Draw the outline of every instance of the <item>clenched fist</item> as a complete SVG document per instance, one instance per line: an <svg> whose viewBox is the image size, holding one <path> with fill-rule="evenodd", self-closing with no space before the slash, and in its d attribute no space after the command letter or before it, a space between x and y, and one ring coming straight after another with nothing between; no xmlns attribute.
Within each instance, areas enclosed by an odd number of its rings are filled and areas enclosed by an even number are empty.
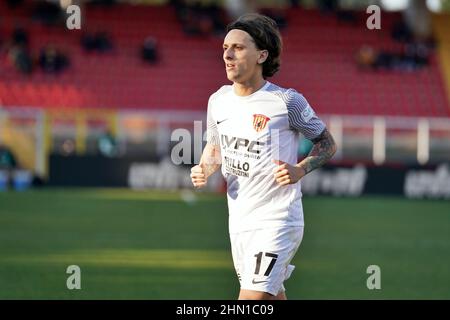
<svg viewBox="0 0 450 320"><path fill-rule="evenodd" d="M190 173L191 180L195 188L199 189L205 186L207 182L206 174L205 173L204 166L202 165L197 165L191 168L191 175Z"/></svg>
<svg viewBox="0 0 450 320"><path fill-rule="evenodd" d="M304 169L298 166L293 166L287 163L280 160L272 160L278 166L274 170L274 177L278 185L282 186L295 183L299 181L306 173Z"/></svg>

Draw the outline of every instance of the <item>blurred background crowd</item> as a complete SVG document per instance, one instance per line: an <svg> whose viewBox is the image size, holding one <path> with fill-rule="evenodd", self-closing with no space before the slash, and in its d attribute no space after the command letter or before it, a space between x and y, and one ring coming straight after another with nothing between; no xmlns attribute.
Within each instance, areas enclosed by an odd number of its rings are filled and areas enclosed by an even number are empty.
<svg viewBox="0 0 450 320"><path fill-rule="evenodd" d="M204 121L208 96L226 82L221 57L221 47L226 25L241 14L248 12L260 12L273 18L280 27L284 42L281 72L272 80L283 86L295 88L306 96L316 110L327 122L338 142L339 148L334 164L397 165L437 165L450 159L449 89L450 83L450 37L449 0L376 1L300 0L197 1L179 0L105 1L57 0L51 1L9 0L0 3L0 144L2 148L2 163L29 171L35 182L40 184L97 185L110 185L112 181L75 181L56 169L56 162L97 157L128 161L159 161L171 156L171 151L176 141L171 141L171 133L179 127L194 133L194 120ZM69 5L78 5L80 9L81 29L69 30L66 25ZM365 11L373 3L381 8L381 28L370 30L366 24L371 14ZM312 143L303 139L299 147L299 158L307 153ZM126 186L130 182L122 177L116 184Z"/></svg>

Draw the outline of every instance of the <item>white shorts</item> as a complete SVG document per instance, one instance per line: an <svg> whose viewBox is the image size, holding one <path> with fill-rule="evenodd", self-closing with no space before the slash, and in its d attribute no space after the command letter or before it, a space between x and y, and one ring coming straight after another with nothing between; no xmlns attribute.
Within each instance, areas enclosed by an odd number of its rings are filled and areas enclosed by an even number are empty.
<svg viewBox="0 0 450 320"><path fill-rule="evenodd" d="M252 230L234 234L230 234L233 262L242 289L265 292L275 296L284 290L283 282L289 278L295 267L289 264L299 247L303 236L303 227L284 227L282 228L264 229Z"/></svg>

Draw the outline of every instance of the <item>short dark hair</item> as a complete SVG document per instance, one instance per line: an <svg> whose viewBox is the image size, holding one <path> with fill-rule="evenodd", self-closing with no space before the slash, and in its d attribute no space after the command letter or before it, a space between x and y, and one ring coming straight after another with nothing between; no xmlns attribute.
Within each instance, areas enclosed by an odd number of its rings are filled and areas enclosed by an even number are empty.
<svg viewBox="0 0 450 320"><path fill-rule="evenodd" d="M251 36L255 43L256 47L260 50L268 50L268 57L263 64L263 75L264 79L272 76L279 71L281 63L280 57L282 49L282 39L276 22L272 19L266 16L259 14L254 13L250 14L246 14L240 17L235 21L229 24L226 29L227 33L235 28L246 32Z"/></svg>

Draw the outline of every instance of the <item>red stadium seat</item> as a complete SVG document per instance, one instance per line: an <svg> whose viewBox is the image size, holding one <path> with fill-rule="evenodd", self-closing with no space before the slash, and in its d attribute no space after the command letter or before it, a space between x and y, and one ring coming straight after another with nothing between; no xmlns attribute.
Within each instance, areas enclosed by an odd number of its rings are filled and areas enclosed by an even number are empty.
<svg viewBox="0 0 450 320"><path fill-rule="evenodd" d="M36 55L45 43L55 43L70 56L71 66L61 75L47 75L37 71L25 78L6 64L6 57L2 57L0 85L0 102L6 105L15 106L90 108L121 108L205 110L209 95L223 84L227 84L221 58L221 39L212 36L208 38L189 37L184 34L172 8L167 6L154 7L146 6L120 5L111 8L87 7L85 20L84 31L107 31L113 38L114 48L112 52L104 54L84 52L80 45L81 32L42 26L30 20L25 9L12 13L4 4L0 4L2 22L0 29L2 34L12 32L13 19L19 18L27 23L27 28L30 34L32 52ZM389 28L399 18L398 14L383 13L383 30L370 31L364 27L366 14L358 13L356 25L339 21L331 15L323 15L317 10L291 9L288 13L288 27L282 31L285 47L281 72L273 80L281 85L293 87L304 94L319 113L336 114L375 114L449 117L450 111L438 62L434 57L429 68L412 73L372 72L358 70L354 60L354 54L359 47L365 44L392 50L399 50L402 46L390 39ZM158 39L161 59L158 65L148 65L142 62L139 55L139 48L147 35L153 35Z"/></svg>

